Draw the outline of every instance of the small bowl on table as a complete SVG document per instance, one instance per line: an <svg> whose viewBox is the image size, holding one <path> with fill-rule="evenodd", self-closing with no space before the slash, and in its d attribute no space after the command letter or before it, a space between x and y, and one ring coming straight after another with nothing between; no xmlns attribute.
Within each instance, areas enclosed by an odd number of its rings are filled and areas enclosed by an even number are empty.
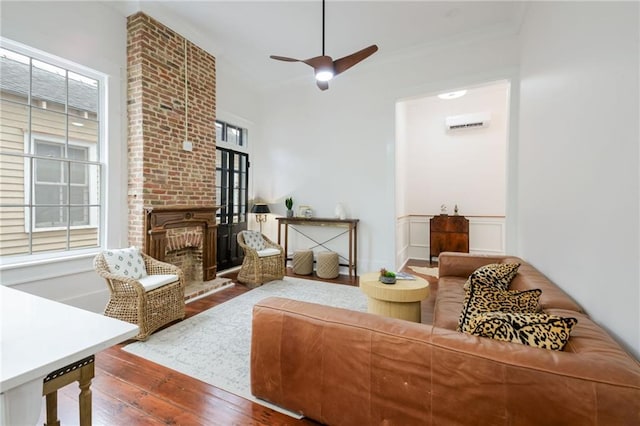
<svg viewBox="0 0 640 426"><path fill-rule="evenodd" d="M396 278L395 276L391 277L387 276L380 276L378 280L384 284L395 284L396 282Z"/></svg>

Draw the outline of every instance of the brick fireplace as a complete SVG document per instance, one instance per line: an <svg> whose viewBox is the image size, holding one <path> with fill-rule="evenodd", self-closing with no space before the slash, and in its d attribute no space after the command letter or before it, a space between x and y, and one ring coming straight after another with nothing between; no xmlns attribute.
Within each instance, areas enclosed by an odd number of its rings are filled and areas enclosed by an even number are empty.
<svg viewBox="0 0 640 426"><path fill-rule="evenodd" d="M185 272L206 281L216 277L215 236L215 170L216 64L213 56L169 28L141 12L127 18L127 49L128 181L128 226L129 244L138 246L155 258L166 259L190 270ZM183 150L184 141L192 142L192 151ZM193 269L185 263L200 263ZM174 220L181 219L181 226Z"/></svg>
<svg viewBox="0 0 640 426"><path fill-rule="evenodd" d="M192 276L192 281L208 281L214 279L216 275L216 207L147 207L145 211L145 221L146 237L145 246L152 257L162 261L168 261L171 254L176 265L181 267L186 274ZM200 267L193 268L186 262L193 262L194 258L201 260ZM196 277L199 270L201 277Z"/></svg>

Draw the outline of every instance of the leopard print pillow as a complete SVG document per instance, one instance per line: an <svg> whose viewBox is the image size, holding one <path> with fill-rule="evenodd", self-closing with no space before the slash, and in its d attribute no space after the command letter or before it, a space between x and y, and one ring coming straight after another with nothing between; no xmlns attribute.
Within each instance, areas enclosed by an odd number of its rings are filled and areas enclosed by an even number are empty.
<svg viewBox="0 0 640 426"><path fill-rule="evenodd" d="M539 313L521 313L487 312L473 316L469 322L469 333L478 336L491 338L502 341L513 342L535 347L553 350L562 350L568 341L572 329L577 322L577 318L555 316Z"/></svg>
<svg viewBox="0 0 640 426"><path fill-rule="evenodd" d="M492 286L477 283L475 278L471 277L469 289L465 294L462 312L460 316L457 331L469 332L469 320L474 316L481 313L490 312L531 313L538 311L538 301L542 291L539 289L521 291L511 290L505 290Z"/></svg>
<svg viewBox="0 0 640 426"><path fill-rule="evenodd" d="M464 289L468 290L471 277L474 277L477 283L496 287L507 290L511 282L516 275L520 266L520 263L507 263L503 264L489 264L476 269L471 275L464 285Z"/></svg>

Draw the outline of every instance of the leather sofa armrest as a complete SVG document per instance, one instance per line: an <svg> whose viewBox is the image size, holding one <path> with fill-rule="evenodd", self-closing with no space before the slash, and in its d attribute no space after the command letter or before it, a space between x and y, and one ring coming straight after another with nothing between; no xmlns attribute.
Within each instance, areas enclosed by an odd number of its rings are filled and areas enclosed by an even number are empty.
<svg viewBox="0 0 640 426"><path fill-rule="evenodd" d="M370 424L426 424L430 409L431 326L393 319L371 314L292 300L270 297L254 305L251 353L251 390L255 396L326 424L362 425Z"/></svg>

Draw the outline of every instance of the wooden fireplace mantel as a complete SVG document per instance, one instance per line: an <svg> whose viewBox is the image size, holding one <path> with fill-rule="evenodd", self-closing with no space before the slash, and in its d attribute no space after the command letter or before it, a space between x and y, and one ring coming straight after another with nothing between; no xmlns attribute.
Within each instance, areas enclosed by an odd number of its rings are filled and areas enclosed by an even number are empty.
<svg viewBox="0 0 640 426"><path fill-rule="evenodd" d="M202 246L203 264L203 282L215 279L217 271L216 262L216 235L217 229L216 212L221 206L205 206L201 207L181 206L149 206L144 208L145 212L145 253L158 260L164 261L167 244L167 230L172 228L193 227L201 227L203 232Z"/></svg>

